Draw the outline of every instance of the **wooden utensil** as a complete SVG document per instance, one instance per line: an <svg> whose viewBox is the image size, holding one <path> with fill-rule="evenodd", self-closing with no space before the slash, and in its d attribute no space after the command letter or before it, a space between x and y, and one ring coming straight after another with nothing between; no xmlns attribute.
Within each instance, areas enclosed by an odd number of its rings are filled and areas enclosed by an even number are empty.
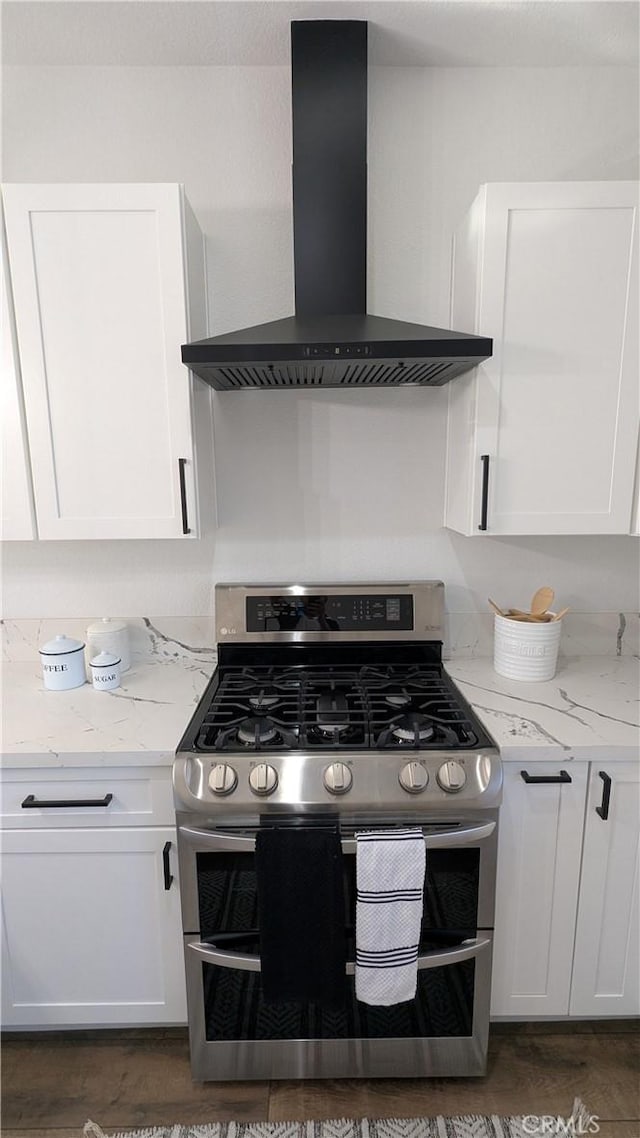
<svg viewBox="0 0 640 1138"><path fill-rule="evenodd" d="M554 596L554 591L551 587L545 586L538 589L533 596L531 603L531 613L534 615L540 615L546 612L553 602Z"/></svg>
<svg viewBox="0 0 640 1138"><path fill-rule="evenodd" d="M530 612L525 612L521 610L509 609L505 615L509 619L517 620L532 623L546 623L551 622L551 616L545 613L541 614L533 614Z"/></svg>
<svg viewBox="0 0 640 1138"><path fill-rule="evenodd" d="M497 604L490 598L488 598L488 602L496 614L505 617L507 614L501 610Z"/></svg>
<svg viewBox="0 0 640 1138"><path fill-rule="evenodd" d="M557 613L553 615L551 619L555 622L559 620L570 611L569 607L565 607Z"/></svg>

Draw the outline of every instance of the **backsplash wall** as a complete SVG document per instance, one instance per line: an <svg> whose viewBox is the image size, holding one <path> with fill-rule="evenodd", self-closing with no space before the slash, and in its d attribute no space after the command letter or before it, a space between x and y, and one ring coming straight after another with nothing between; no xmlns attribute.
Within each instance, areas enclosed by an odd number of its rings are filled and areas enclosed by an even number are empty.
<svg viewBox="0 0 640 1138"><path fill-rule="evenodd" d="M542 582L553 583L561 602L586 613L638 608L638 540L630 538L464 538L442 528L446 389L402 391L241 393L215 396L219 527L214 537L200 542L76 542L6 543L3 560L3 612L10 617L122 614L197 615L211 612L211 586L215 580L403 580L437 576L445 581L450 612L484 611L487 597L522 604ZM287 315L292 309L289 73L283 68L8 67L4 69L4 181L182 181L208 238L209 290L212 333ZM447 325L451 231L483 181L637 177L638 102L636 73L612 68L463 69L375 68L370 77L370 193L369 292L372 312Z"/></svg>

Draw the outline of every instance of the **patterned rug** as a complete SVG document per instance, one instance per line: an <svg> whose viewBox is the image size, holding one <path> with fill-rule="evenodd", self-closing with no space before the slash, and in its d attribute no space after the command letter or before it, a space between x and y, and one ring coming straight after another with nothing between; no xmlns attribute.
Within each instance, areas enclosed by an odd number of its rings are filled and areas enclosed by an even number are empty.
<svg viewBox="0 0 640 1138"><path fill-rule="evenodd" d="M530 1115L505 1117L473 1115L427 1118L306 1121L302 1122L263 1122L247 1123L229 1122L183 1126L179 1124L116 1133L109 1131L109 1138L567 1138L587 1134L593 1118L580 1100L576 1098L570 1116ZM89 1120L84 1127L85 1138L108 1138L102 1129Z"/></svg>

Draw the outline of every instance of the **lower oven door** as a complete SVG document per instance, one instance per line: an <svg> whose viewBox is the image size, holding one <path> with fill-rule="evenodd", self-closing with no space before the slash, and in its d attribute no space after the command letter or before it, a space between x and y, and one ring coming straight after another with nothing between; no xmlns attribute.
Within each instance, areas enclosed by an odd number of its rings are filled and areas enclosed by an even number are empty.
<svg viewBox="0 0 640 1138"><path fill-rule="evenodd" d="M390 1007L373 1007L355 999L354 963L347 963L347 999L339 1013L311 1004L266 1004L261 986L255 862L255 830L207 831L181 825L179 835L192 1070L196 1079L235 1079L481 1075L485 1072L489 1013L492 942L493 892L495 877L495 821L487 820L456 824L424 824L427 852L424 915L415 999ZM355 897L355 841L342 828L347 906L347 938L353 948Z"/></svg>

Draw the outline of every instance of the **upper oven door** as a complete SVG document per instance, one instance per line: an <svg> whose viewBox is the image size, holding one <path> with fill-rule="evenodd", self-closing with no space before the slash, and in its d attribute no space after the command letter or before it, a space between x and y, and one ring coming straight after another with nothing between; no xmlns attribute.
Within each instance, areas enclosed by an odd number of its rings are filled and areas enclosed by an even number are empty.
<svg viewBox="0 0 640 1138"><path fill-rule="evenodd" d="M423 924L421 942L424 948L457 944L476 936L478 929L493 929L497 827L494 818L469 821L426 822L422 825L427 849ZM255 858L255 828L209 830L181 824L178 831L179 841L183 929L186 934L199 934L204 939L223 936L231 944L237 938L245 941L247 934L258 945L257 882ZM341 826L346 906L345 920L349 940L353 935L355 920L355 863L356 841L353 829Z"/></svg>

